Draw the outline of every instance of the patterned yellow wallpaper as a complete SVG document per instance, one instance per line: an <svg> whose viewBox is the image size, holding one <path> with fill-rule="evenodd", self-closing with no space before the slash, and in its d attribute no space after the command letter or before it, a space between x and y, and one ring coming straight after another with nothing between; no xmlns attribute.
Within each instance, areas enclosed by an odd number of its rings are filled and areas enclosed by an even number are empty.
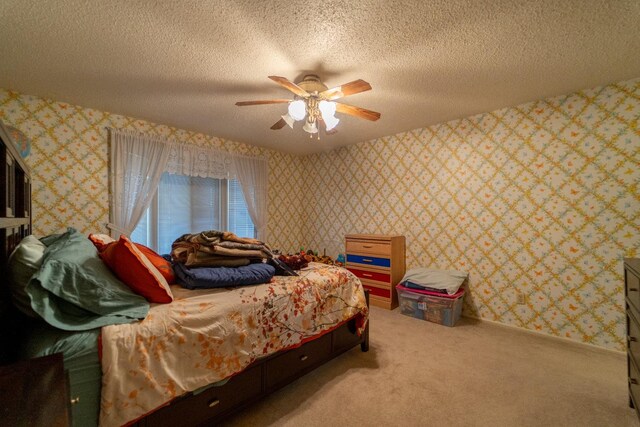
<svg viewBox="0 0 640 427"><path fill-rule="evenodd" d="M203 146L209 146L235 153L265 156L269 159L269 242L272 246L289 251L298 248L302 233L301 221L289 221L301 217L300 207L303 191L295 186L291 186L291 182L300 182L302 175L301 162L299 157L137 119L0 89L0 119L21 131L32 141L32 149L27 161L32 170L33 184L33 198L34 234L39 236L61 231L68 226L73 226L83 233L106 232L105 224L108 219L108 186L107 127L126 129L169 138L178 141Z"/></svg>
<svg viewBox="0 0 640 427"><path fill-rule="evenodd" d="M304 240L310 247L328 245L333 254L342 248L342 237L348 233L395 233L407 236L407 268L420 266L467 270L470 274L470 290L465 305L465 314L613 349L624 350L623 256L640 256L640 166L640 79L491 112L411 131L304 158L305 187L309 189L304 200L305 212ZM518 291L525 295L526 305L516 305Z"/></svg>
<svg viewBox="0 0 640 427"><path fill-rule="evenodd" d="M312 156L298 157L153 123L0 89L0 119L24 132L33 141L30 163L34 180L34 226L37 236L58 231L71 224L83 232L103 231L108 213L106 126L136 130L202 146L208 145L233 152L268 156L270 168L269 219L269 243L290 252L301 246L325 249L332 255L342 251L345 233L397 233L407 236L407 265L462 269L470 272L470 290L465 303L465 314L617 350L624 350L624 312L622 273L622 256L640 256L640 167L640 79L500 110L403 133ZM524 293L526 305L516 305L516 293Z"/></svg>

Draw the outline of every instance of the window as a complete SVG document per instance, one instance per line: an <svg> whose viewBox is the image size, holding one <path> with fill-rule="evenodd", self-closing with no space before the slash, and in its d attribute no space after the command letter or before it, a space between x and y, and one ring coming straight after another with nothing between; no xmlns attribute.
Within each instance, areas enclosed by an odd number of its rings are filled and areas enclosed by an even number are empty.
<svg viewBox="0 0 640 427"><path fill-rule="evenodd" d="M249 215L239 182L235 180L196 177L164 173L161 178L158 190L149 208L144 214L131 236L132 240L147 245L163 255L170 252L173 241L184 234L214 229L231 231L241 237L256 237L256 231Z"/></svg>

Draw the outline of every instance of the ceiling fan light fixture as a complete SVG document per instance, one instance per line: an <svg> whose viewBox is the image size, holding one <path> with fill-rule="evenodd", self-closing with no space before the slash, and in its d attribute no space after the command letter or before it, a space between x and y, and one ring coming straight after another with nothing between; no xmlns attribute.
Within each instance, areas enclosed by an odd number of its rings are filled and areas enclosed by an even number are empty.
<svg viewBox="0 0 640 427"><path fill-rule="evenodd" d="M306 106L304 100L299 99L289 103L288 110L288 114L293 120L298 121L303 120L306 114Z"/></svg>
<svg viewBox="0 0 640 427"><path fill-rule="evenodd" d="M289 127L293 129L293 124L294 126L295 121L288 112L287 114L281 116L281 117L286 123Z"/></svg>
<svg viewBox="0 0 640 427"><path fill-rule="evenodd" d="M333 116L329 116L331 117L323 118L326 126L326 130L329 131L336 127L340 121L340 120Z"/></svg>
<svg viewBox="0 0 640 427"><path fill-rule="evenodd" d="M296 121L304 121L303 130L311 135L315 134L319 135L319 127L333 134L340 120L334 116L338 112L370 121L377 121L382 115L378 112L334 101L348 96L371 90L371 85L365 81L360 79L329 89L315 74L308 74L297 85L284 77L276 76L267 76L273 81L294 94L294 99L278 99L247 101L236 102L236 106L243 106L273 104L287 104L287 113L280 118L270 129L275 130L281 129L286 125L293 128Z"/></svg>
<svg viewBox="0 0 640 427"><path fill-rule="evenodd" d="M331 101L321 100L318 105L318 107L324 120L335 115L336 111L336 103Z"/></svg>
<svg viewBox="0 0 640 427"><path fill-rule="evenodd" d="M303 130L311 134L319 132L315 121L313 122L311 122L307 121L303 127Z"/></svg>

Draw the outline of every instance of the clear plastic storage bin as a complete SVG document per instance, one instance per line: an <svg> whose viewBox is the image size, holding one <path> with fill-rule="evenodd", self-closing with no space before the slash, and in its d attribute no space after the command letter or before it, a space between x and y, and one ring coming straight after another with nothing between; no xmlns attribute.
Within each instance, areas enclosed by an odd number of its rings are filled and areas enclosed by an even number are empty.
<svg viewBox="0 0 640 427"><path fill-rule="evenodd" d="M402 314L420 319L429 321L451 327L454 326L461 316L464 293L464 289L460 289L455 295L441 294L433 292L407 288L399 284L396 287L398 295L400 310Z"/></svg>

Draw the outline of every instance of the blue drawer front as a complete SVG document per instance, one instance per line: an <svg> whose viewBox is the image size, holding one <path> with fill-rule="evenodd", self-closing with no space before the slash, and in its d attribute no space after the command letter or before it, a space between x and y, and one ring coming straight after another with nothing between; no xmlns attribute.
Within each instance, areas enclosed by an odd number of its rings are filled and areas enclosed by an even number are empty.
<svg viewBox="0 0 640 427"><path fill-rule="evenodd" d="M360 264L364 264L377 266L384 267L390 267L390 259L386 258L382 258L356 255L347 254L347 262L351 262Z"/></svg>

